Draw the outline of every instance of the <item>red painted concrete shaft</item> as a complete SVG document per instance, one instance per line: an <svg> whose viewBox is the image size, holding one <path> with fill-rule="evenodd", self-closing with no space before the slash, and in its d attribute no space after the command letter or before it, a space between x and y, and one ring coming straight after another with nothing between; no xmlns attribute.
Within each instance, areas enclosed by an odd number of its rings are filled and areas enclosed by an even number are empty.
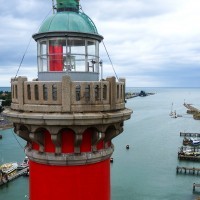
<svg viewBox="0 0 200 200"><path fill-rule="evenodd" d="M79 166L53 166L40 164L30 161L30 200L83 200L110 200L110 163L109 159L98 163Z"/></svg>

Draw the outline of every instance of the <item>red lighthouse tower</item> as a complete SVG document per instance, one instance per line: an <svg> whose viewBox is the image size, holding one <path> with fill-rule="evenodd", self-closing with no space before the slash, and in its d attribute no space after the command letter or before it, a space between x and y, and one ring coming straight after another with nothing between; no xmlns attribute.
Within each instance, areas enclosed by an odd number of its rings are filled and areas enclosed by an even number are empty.
<svg viewBox="0 0 200 200"><path fill-rule="evenodd" d="M37 43L38 73L38 77L30 82L27 77L16 77L11 80L12 94L12 101L11 108L5 112L9 118L13 121L15 133L22 138L27 141L25 151L30 160L30 200L110 200L110 157L113 152L114 148L111 140L123 131L124 121L130 118L132 110L125 108L125 79L120 79L116 81L115 77L109 77L105 79L99 80L99 76L102 66L99 56L99 44L104 38L98 34L95 25L89 17L79 10L79 0L57 0L56 8L57 12L45 20L39 30L33 37Z"/></svg>

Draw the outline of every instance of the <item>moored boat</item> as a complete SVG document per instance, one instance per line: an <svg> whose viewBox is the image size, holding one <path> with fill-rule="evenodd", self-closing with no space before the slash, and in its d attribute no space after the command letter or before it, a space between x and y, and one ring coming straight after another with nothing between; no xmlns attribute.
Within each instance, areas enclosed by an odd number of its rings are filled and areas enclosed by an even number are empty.
<svg viewBox="0 0 200 200"><path fill-rule="evenodd" d="M198 139L190 138L186 138L186 136L183 140L183 145L187 145L198 146L200 145L200 140Z"/></svg>
<svg viewBox="0 0 200 200"><path fill-rule="evenodd" d="M198 145L200 145L200 140L194 139L195 138L190 138L191 144L195 146Z"/></svg>
<svg viewBox="0 0 200 200"><path fill-rule="evenodd" d="M19 165L15 162L10 162L12 163L6 163L0 166L0 168L1 172L8 175L16 170L17 170L18 166Z"/></svg>

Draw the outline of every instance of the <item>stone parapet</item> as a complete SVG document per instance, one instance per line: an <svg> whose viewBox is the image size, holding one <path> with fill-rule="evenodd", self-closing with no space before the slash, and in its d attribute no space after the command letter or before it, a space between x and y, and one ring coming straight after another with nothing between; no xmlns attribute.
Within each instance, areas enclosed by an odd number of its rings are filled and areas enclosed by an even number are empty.
<svg viewBox="0 0 200 200"><path fill-rule="evenodd" d="M19 77L11 80L12 94L12 100L11 109L16 110L23 112L30 112L35 113L39 112L48 113L60 112L60 113L83 112L98 112L120 110L125 108L125 100L124 102L125 94L125 81L116 82L115 77L111 77L106 79L106 81L82 81L84 82L76 81L71 81L70 77L66 75L67 76L63 76L62 81L27 81L27 77Z"/></svg>

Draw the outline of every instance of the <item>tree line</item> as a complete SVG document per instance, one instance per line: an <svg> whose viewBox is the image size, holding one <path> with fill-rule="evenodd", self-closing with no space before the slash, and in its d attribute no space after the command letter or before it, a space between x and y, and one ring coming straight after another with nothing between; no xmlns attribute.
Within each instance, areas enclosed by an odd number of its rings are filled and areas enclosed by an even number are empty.
<svg viewBox="0 0 200 200"><path fill-rule="evenodd" d="M7 91L0 91L0 100L2 100L2 102L0 106L0 114L4 109L4 107L9 106L10 106L12 101L11 92Z"/></svg>

